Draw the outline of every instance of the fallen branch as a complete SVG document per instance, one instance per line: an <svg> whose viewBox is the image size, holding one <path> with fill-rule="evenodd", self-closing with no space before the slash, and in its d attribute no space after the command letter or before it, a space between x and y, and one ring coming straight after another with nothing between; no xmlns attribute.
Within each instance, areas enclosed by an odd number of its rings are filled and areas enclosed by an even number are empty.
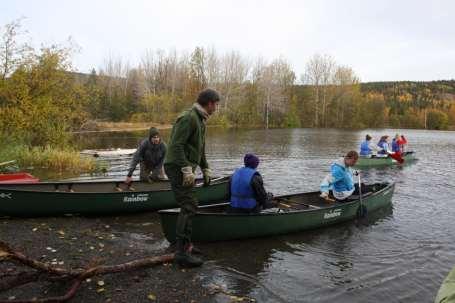
<svg viewBox="0 0 455 303"><path fill-rule="evenodd" d="M14 277L6 278L2 278L0 281L0 292L4 291L23 285L33 282L39 279L39 278L41 274L38 272L23 272L18 274Z"/></svg>
<svg viewBox="0 0 455 303"><path fill-rule="evenodd" d="M97 275L101 275L131 271L146 267L150 267L165 263L169 263L173 261L175 255L169 254L140 259L116 265L101 265L91 266L85 269L70 269L58 268L28 257L23 254L12 249L7 243L0 241L0 261L9 261L27 266L36 270L36 272L28 273L22 276L18 276L5 282L0 281L0 291L10 290L15 287L38 280L39 277L45 274L46 278L51 281L60 280L73 280L72 286L63 296L38 299L34 298L29 300L14 300L0 301L0 303L9 303L13 302L18 303L41 302L39 303L62 302L70 300L75 294L84 280Z"/></svg>

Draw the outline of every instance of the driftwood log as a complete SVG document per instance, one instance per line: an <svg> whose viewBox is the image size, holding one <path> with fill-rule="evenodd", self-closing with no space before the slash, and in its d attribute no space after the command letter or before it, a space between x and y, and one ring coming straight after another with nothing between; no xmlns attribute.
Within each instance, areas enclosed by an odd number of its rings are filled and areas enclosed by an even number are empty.
<svg viewBox="0 0 455 303"><path fill-rule="evenodd" d="M0 241L0 262L12 262L18 264L24 265L29 268L33 269L33 271L20 273L12 276L6 276L0 277L0 292L12 289L19 286L41 279L46 279L50 281L63 280L72 281L71 286L63 296L57 297L51 297L39 299L35 298L26 300L8 300L4 301L0 300L0 303L29 303L37 303L64 302L73 298L84 280L94 276L115 273L125 272L172 262L174 258L174 254L169 254L140 259L116 265L97 265L89 266L84 269L67 269L60 267L55 267L28 257L22 253L13 249L11 246L4 242Z"/></svg>

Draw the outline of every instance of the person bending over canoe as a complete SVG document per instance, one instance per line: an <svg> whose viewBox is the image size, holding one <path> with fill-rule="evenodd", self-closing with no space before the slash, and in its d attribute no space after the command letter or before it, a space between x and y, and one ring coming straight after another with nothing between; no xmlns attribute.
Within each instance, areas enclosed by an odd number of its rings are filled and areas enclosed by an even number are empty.
<svg viewBox="0 0 455 303"><path fill-rule="evenodd" d="M163 164L167 148L165 143L161 140L158 129L151 127L149 131L149 137L142 140L133 156L125 183L131 183L133 173L138 163L140 164L140 181L151 182L166 179L164 172Z"/></svg>
<svg viewBox="0 0 455 303"><path fill-rule="evenodd" d="M204 180L204 185L209 185L210 181L210 170L206 159L205 150L205 146L206 122L210 115L214 113L220 98L219 94L214 90L208 89L201 91L195 104L188 110L179 115L172 129L168 147L168 151L164 163L166 173L170 180L172 190L178 203L181 208L177 219L176 228L176 251L174 261L182 267L194 267L203 265L203 260L191 255L192 248L191 239L191 229L192 217L196 214L198 203L195 193L195 172L197 165L201 168Z"/></svg>
<svg viewBox="0 0 455 303"><path fill-rule="evenodd" d="M365 138L365 141L362 142L360 146L360 156L363 157L368 158L372 157L373 153L379 151L379 148L377 147L371 142L372 138L371 136L367 134Z"/></svg>
<svg viewBox="0 0 455 303"><path fill-rule="evenodd" d="M262 177L258 171L256 170L259 164L259 158L253 154L246 154L244 157L244 166L236 170L230 179L229 184L228 198L230 202L230 206L228 210L229 213L257 213L264 209L277 206L272 201L273 195L265 190Z"/></svg>
<svg viewBox="0 0 455 303"><path fill-rule="evenodd" d="M343 158L335 162L331 165L330 172L323 180L320 186L321 197L329 201L334 201L329 196L329 191L331 190L334 197L338 200L344 200L353 194L356 188L355 183L353 179L353 172L352 168L356 163L359 157L358 153L355 151L349 151Z"/></svg>

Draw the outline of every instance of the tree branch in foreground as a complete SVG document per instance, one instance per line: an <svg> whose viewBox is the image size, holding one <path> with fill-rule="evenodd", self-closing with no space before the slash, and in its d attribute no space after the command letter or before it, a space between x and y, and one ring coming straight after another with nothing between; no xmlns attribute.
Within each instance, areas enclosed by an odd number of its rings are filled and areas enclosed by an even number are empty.
<svg viewBox="0 0 455 303"><path fill-rule="evenodd" d="M21 285L36 281L42 276L51 281L60 280L66 280L73 281L71 288L69 288L65 295L58 297L51 297L39 299L34 298L27 300L8 300L4 301L0 300L0 303L36 303L65 302L73 298L83 281L86 279L94 276L115 273L125 272L172 262L174 258L174 254L169 254L134 260L129 262L115 265L102 265L90 266L85 269L66 269L52 266L34 259L28 257L20 252L16 251L5 242L0 241L0 262L7 261L27 266L35 270L35 272L22 273L13 278L0 280L0 292L12 289Z"/></svg>

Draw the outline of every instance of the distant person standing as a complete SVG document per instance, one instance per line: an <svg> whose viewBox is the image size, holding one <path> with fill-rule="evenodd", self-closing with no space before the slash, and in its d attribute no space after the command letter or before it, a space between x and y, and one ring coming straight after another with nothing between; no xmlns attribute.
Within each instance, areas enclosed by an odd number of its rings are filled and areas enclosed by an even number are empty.
<svg viewBox="0 0 455 303"><path fill-rule="evenodd" d="M140 180L146 182L158 181L166 178L164 172L163 164L167 148L165 143L161 140L158 129L152 126L149 131L149 137L142 140L133 156L125 183L131 183L133 173L138 163L140 164Z"/></svg>
<svg viewBox="0 0 455 303"><path fill-rule="evenodd" d="M191 239L191 229L192 217L196 214L198 203L194 190L195 180L195 171L198 165L201 168L204 179L204 185L209 185L210 181L210 170L206 159L205 150L206 122L210 115L216 111L217 105L220 100L220 95L214 90L210 89L206 89L200 92L196 103L188 110L179 115L173 127L169 142L168 151L164 164L165 170L171 182L171 186L177 201L181 208L177 221L176 228L176 247L175 262L181 266L186 267L196 267L203 264L202 260L191 255L192 248Z"/></svg>

